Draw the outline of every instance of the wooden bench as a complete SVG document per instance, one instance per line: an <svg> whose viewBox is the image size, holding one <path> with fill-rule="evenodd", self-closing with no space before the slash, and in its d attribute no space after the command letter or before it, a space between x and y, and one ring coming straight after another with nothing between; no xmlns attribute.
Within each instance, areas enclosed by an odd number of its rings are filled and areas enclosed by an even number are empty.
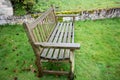
<svg viewBox="0 0 120 80"><path fill-rule="evenodd" d="M36 64L38 68L38 73L40 77L41 75L42 77L43 73L58 74L58 75L63 74L61 75L65 74L69 75L70 79L72 80L74 76L73 77L74 69L74 53L73 53L75 49L79 49L80 47L80 45L76 43L74 43L74 26L73 22L74 22L75 15L68 15L70 16L62 15L55 15L53 6L50 9L45 12L39 17L34 21L30 23L25 22L24 25L23 23L26 32L29 39L30 44L31 44L35 54L36 58ZM42 66L41 68L42 62L42 60L45 60L54 62L65 61L70 63L70 72L63 71L59 71L43 70ZM60 22L56 19L58 19L58 17L73 17L73 20L68 22Z"/></svg>

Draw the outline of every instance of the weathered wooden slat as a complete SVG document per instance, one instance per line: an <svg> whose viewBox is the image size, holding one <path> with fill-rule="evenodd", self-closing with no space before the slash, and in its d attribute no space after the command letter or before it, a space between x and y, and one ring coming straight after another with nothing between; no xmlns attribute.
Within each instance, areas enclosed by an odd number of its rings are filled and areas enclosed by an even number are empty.
<svg viewBox="0 0 120 80"><path fill-rule="evenodd" d="M39 24L36 28L38 32L40 41L38 42L41 42L45 40L43 36L42 31L40 27L40 26Z"/></svg>
<svg viewBox="0 0 120 80"><path fill-rule="evenodd" d="M43 70L43 73L53 74L60 75L68 75L69 73L70 72L64 71L57 71L47 70Z"/></svg>
<svg viewBox="0 0 120 80"><path fill-rule="evenodd" d="M49 37L48 34L49 35L51 31L50 30L50 25L52 25L47 21L49 20L49 16L47 16L46 19L46 23L48 23L50 24L45 24L47 27L48 28L48 32L47 39Z"/></svg>
<svg viewBox="0 0 120 80"><path fill-rule="evenodd" d="M32 34L35 41L36 42L38 42L36 34L35 29L31 31Z"/></svg>
<svg viewBox="0 0 120 80"><path fill-rule="evenodd" d="M43 35L43 30L41 25L39 25L37 29L38 29L40 36L42 41L46 41L44 40L46 39L44 33Z"/></svg>
<svg viewBox="0 0 120 80"><path fill-rule="evenodd" d="M50 31L50 30L48 25L46 24L44 24L46 28L47 37L46 35L47 39ZM47 15L44 21L46 22L44 23L48 23L48 17ZM50 25L50 24L49 23L49 25Z"/></svg>
<svg viewBox="0 0 120 80"><path fill-rule="evenodd" d="M60 21L55 28L55 29L50 38L48 42L52 42L54 39L54 37L59 29L60 24L61 25Z"/></svg>
<svg viewBox="0 0 120 80"><path fill-rule="evenodd" d="M41 42L42 40L40 36L41 36L38 29L37 30L38 26L37 24L37 26L34 30L34 35L36 42ZM41 49L41 47L37 47L39 48L40 51Z"/></svg>
<svg viewBox="0 0 120 80"><path fill-rule="evenodd" d="M54 30L54 31L51 36L48 42L52 42L53 39L58 27L60 24L58 23ZM49 49L47 48L45 48L42 53L41 56L41 57L46 58L46 55Z"/></svg>
<svg viewBox="0 0 120 80"><path fill-rule="evenodd" d="M62 28L63 23L60 23L60 26L58 28L57 34L56 34L54 39L53 42L54 43L56 43L60 34L60 32ZM46 56L49 60L51 58L54 51L54 49L52 47L49 51L47 56Z"/></svg>
<svg viewBox="0 0 120 80"><path fill-rule="evenodd" d="M51 26L51 30L49 36L46 41L48 42L50 38L53 34L54 31L56 27L56 25L60 24L59 23L57 24L52 24Z"/></svg>
<svg viewBox="0 0 120 80"><path fill-rule="evenodd" d="M39 31L38 33L37 26L34 30L35 32L34 36L36 37L36 41L39 42L40 40L39 35Z"/></svg>
<svg viewBox="0 0 120 80"><path fill-rule="evenodd" d="M53 5L52 7L53 11L52 9L52 13L54 20L54 22L57 23L58 21L56 18L56 14L55 13Z"/></svg>
<svg viewBox="0 0 120 80"><path fill-rule="evenodd" d="M48 35L47 28L44 23L45 23L45 18L42 22L42 27L44 32L42 33L45 34L45 37L46 39Z"/></svg>
<svg viewBox="0 0 120 80"><path fill-rule="evenodd" d="M57 49L58 48L63 49L61 48L66 49L79 49L80 45L76 43L55 43L45 42L37 43L38 42L34 43L34 45L39 46L41 46L43 48L53 48Z"/></svg>
<svg viewBox="0 0 120 80"><path fill-rule="evenodd" d="M53 32L49 40L48 41L48 42L52 42L53 39L57 31L60 24L59 21ZM46 55L49 49L47 48L45 48L42 53L41 56L41 57L46 58Z"/></svg>
<svg viewBox="0 0 120 80"><path fill-rule="evenodd" d="M72 26L72 22L70 22L69 26L69 30L67 43L70 43L71 39ZM64 56L66 59L70 57L70 49L66 49L65 55Z"/></svg>
<svg viewBox="0 0 120 80"><path fill-rule="evenodd" d="M37 42L42 42L44 40L42 40L40 31L37 26L36 28L38 36L38 40L40 41Z"/></svg>
<svg viewBox="0 0 120 80"><path fill-rule="evenodd" d="M74 24L72 22L72 41L70 42L74 43Z"/></svg>
<svg viewBox="0 0 120 80"><path fill-rule="evenodd" d="M67 38L68 29L69 27L68 26L70 25L66 24L65 35L64 33L63 43L65 43ZM64 59L64 53L65 49L61 49L60 52L59 57L60 61L62 59Z"/></svg>

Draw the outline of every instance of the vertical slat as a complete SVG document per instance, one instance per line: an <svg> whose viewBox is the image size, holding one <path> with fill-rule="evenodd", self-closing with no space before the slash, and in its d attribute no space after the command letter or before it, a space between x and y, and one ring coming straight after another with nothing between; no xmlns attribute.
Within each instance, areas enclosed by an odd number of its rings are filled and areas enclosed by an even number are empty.
<svg viewBox="0 0 120 80"><path fill-rule="evenodd" d="M52 12L55 23L57 23L57 21L54 10L54 7L52 7Z"/></svg>
<svg viewBox="0 0 120 80"><path fill-rule="evenodd" d="M38 25L36 28L36 33L38 38L38 42L41 42L41 36L39 32L40 32L38 29Z"/></svg>
<svg viewBox="0 0 120 80"><path fill-rule="evenodd" d="M72 43L74 43L74 24L72 22Z"/></svg>
<svg viewBox="0 0 120 80"><path fill-rule="evenodd" d="M48 29L48 34L49 36L50 32L50 26L51 24L47 21L49 20L49 16L46 16L46 25ZM47 39L48 37L47 35Z"/></svg>
<svg viewBox="0 0 120 80"><path fill-rule="evenodd" d="M35 35L37 39L37 42L41 42L42 40L42 36L39 29L38 30L39 26L38 24L35 29L34 27L35 33ZM40 52L41 51L41 47L39 47Z"/></svg>
<svg viewBox="0 0 120 80"><path fill-rule="evenodd" d="M43 24L41 21L40 28L41 34L44 40L46 40L46 38L45 33L43 27L44 29Z"/></svg>
<svg viewBox="0 0 120 80"><path fill-rule="evenodd" d="M39 36L37 28L35 28L33 29L34 33L33 31L34 35L34 36L36 40L36 42L39 42Z"/></svg>
<svg viewBox="0 0 120 80"><path fill-rule="evenodd" d="M45 40L42 33L41 26L39 24L37 28L38 30L41 41L44 41ZM40 41L39 40L39 42L40 42Z"/></svg>
<svg viewBox="0 0 120 80"><path fill-rule="evenodd" d="M52 30L52 25L49 17L50 15L50 13L47 17L47 26L49 29L48 34L49 32L48 36Z"/></svg>
<svg viewBox="0 0 120 80"><path fill-rule="evenodd" d="M45 19L44 20L44 24L45 22L44 27L46 28L46 32L45 33L47 34L46 37L47 38L49 34L49 27L47 25L47 15Z"/></svg>
<svg viewBox="0 0 120 80"><path fill-rule="evenodd" d="M51 25L52 26L51 31L49 35L49 36L46 41L48 41L53 34L52 34L56 28L56 26L58 26L59 22L57 25Z"/></svg>
<svg viewBox="0 0 120 80"><path fill-rule="evenodd" d="M46 39L47 37L47 31L46 27L44 23L45 19L42 21L42 26Z"/></svg>
<svg viewBox="0 0 120 80"><path fill-rule="evenodd" d="M32 31L32 32L35 42L38 42L37 39L36 33L34 28Z"/></svg>

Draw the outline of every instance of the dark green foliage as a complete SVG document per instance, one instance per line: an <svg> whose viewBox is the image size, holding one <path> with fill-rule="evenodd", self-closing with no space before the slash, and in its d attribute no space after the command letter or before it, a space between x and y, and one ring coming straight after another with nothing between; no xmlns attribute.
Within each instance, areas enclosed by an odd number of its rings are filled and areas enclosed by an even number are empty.
<svg viewBox="0 0 120 80"><path fill-rule="evenodd" d="M23 4L19 3L19 4L15 4L15 7L14 7L14 15L20 16L20 15L25 15L27 12L24 6L22 6ZM22 7L21 7L22 6Z"/></svg>
<svg viewBox="0 0 120 80"><path fill-rule="evenodd" d="M33 6L36 2L35 1L37 0L11 0L14 10L15 15L25 15L27 13L31 12L31 10Z"/></svg>

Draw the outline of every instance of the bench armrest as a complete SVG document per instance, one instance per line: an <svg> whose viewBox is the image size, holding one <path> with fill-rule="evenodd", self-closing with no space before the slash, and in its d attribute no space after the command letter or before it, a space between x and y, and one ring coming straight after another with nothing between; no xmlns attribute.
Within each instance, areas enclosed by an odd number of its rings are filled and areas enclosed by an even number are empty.
<svg viewBox="0 0 120 80"><path fill-rule="evenodd" d="M60 14L56 15L57 18L62 17L72 17L73 18L73 22L75 22L75 17L78 15L74 14L67 15L65 14Z"/></svg>
<svg viewBox="0 0 120 80"><path fill-rule="evenodd" d="M80 44L76 43L51 43L43 42L41 43L33 43L37 46L40 46L44 48L59 48L64 49L62 48L67 49L80 49Z"/></svg>
<svg viewBox="0 0 120 80"><path fill-rule="evenodd" d="M64 14L59 14L55 16L58 17L76 17L78 15L74 14L68 14L70 15Z"/></svg>

